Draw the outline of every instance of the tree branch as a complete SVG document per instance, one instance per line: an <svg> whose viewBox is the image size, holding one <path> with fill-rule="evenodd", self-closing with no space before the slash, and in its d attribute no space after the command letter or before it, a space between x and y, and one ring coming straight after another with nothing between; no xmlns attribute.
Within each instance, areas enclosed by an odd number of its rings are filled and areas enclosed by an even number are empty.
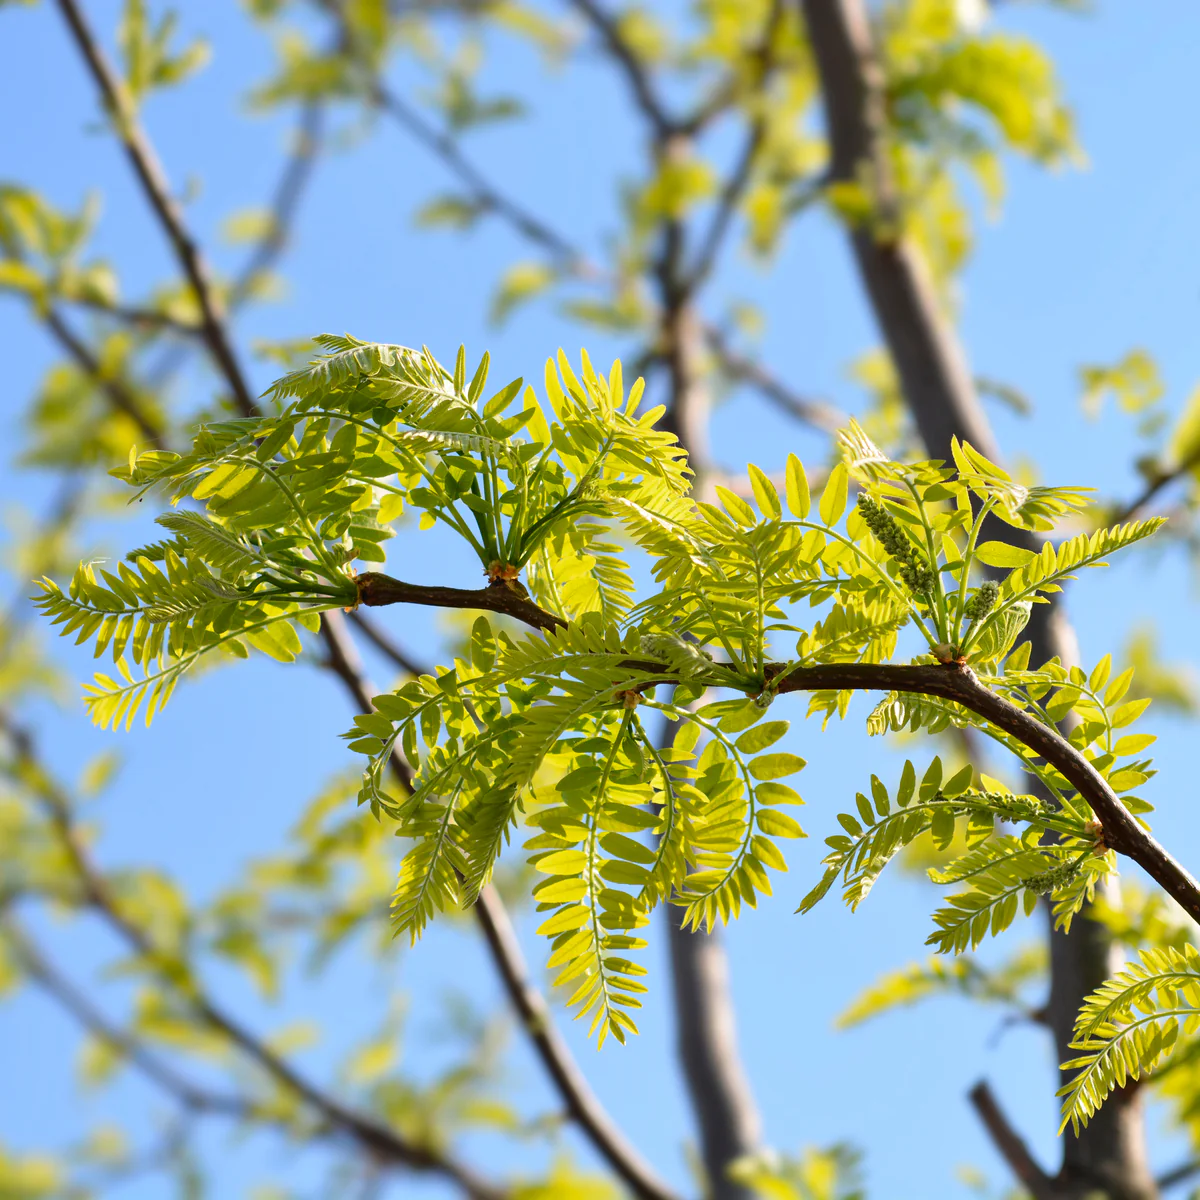
<svg viewBox="0 0 1200 1200"><path fill-rule="evenodd" d="M689 292L696 290L711 274L738 204L749 185L757 157L766 133L768 121L765 113L761 107L749 123L742 150L717 199L715 210L708 229L701 241L695 263L688 274L686 285ZM772 0L764 31L755 55L756 75L754 86L763 88L774 67L772 48L783 14L783 0Z"/></svg>
<svg viewBox="0 0 1200 1200"><path fill-rule="evenodd" d="M201 312L203 335L216 362L231 388L236 406L244 415L251 415L255 407L252 395L243 376L222 322L222 311L213 288L207 264L198 245L186 228L178 205L171 193L162 167L140 124L124 85L113 69L90 28L76 0L57 0L58 7L101 95L102 103L110 118L147 199L168 236L194 293Z"/></svg>
<svg viewBox="0 0 1200 1200"><path fill-rule="evenodd" d="M229 299L229 309L236 310L249 294L259 276L271 269L287 247L303 195L312 177L323 138L325 108L321 101L311 101L303 105L294 135L294 144L277 184L269 207L270 215L267 228L234 282Z"/></svg>
<svg viewBox="0 0 1200 1200"><path fill-rule="evenodd" d="M569 0L570 4L583 16L596 33L625 76L637 106L654 131L656 137L661 143L678 131L678 125L667 113L655 90L648 72L634 50L624 38L613 16L605 12L595 0Z"/></svg>
<svg viewBox="0 0 1200 1200"><path fill-rule="evenodd" d="M370 1115L349 1108L320 1089L204 993L198 981L190 977L184 994L199 1021L223 1036L280 1085L301 1099L333 1127L384 1161L422 1172L439 1175L457 1184L473 1200L503 1200L507 1193L477 1176L473 1170L434 1147L413 1142ZM44 772L36 770L42 785L37 792L78 881L83 904L96 912L133 951L152 964L171 965L144 929L126 916L106 880L93 864L75 826L68 802L56 789ZM30 736L6 723L19 755L29 768L37 768ZM138 1062L145 1072L146 1062Z"/></svg>
<svg viewBox="0 0 1200 1200"><path fill-rule="evenodd" d="M405 603L446 608L484 610L511 616L534 628L549 631L567 625L563 619L544 610L506 581L500 580L483 589L464 589L409 584L377 572L367 572L357 577L360 603L369 607Z"/></svg>
<svg viewBox="0 0 1200 1200"><path fill-rule="evenodd" d="M151 447L163 446L164 431L157 421L145 412L134 393L119 380L105 371L93 352L71 329L56 309L50 307L42 317L48 329L82 372L90 378L108 397L113 406L131 419Z"/></svg>
<svg viewBox="0 0 1200 1200"><path fill-rule="evenodd" d="M824 400L807 398L791 389L759 363L733 348L725 332L715 325L705 325L703 332L708 350L714 357L721 373L732 379L751 385L766 399L789 416L819 430L832 434L845 426L847 421L846 415Z"/></svg>
<svg viewBox="0 0 1200 1200"><path fill-rule="evenodd" d="M929 695L954 701L1011 735L1060 772L1087 802L1101 825L1104 846L1137 861L1192 917L1200 922L1200 884L1132 815L1086 757L1058 732L984 686L967 665L953 663L934 665L840 663L788 668L781 664L766 664L766 682L786 671L777 694L829 690L878 690ZM478 591L407 584L376 573L369 573L358 578L364 604L407 603L502 612L544 632L552 633L567 623L507 587L492 586ZM631 667L662 675L661 682L678 682L664 665L652 662L630 662Z"/></svg>
<svg viewBox="0 0 1200 1200"><path fill-rule="evenodd" d="M1011 1125L987 1083L981 1080L968 1092L968 1097L988 1132L996 1148L1016 1177L1029 1191L1034 1200L1057 1200L1058 1194L1051 1179L1035 1160L1021 1137Z"/></svg>
<svg viewBox="0 0 1200 1200"><path fill-rule="evenodd" d="M474 910L511 1003L570 1116L576 1122L600 1155L642 1200L679 1200L618 1128L591 1089L554 1024L548 1004L530 980L513 926L497 891L490 883L482 890ZM332 659L329 665L346 681L361 711L370 713L375 689L364 675L339 613L323 613ZM389 764L401 785L411 792L413 784L412 771L397 749L393 751Z"/></svg>
<svg viewBox="0 0 1200 1200"><path fill-rule="evenodd" d="M416 676L428 673L428 667L410 656L407 651L391 638L387 632L374 620L367 617L365 613L355 609L349 616L350 620L376 649L399 669L409 675Z"/></svg>
<svg viewBox="0 0 1200 1200"><path fill-rule="evenodd" d="M1159 1176L1154 1182L1160 1191L1165 1191L1187 1181L1200 1173L1200 1159L1193 1159Z"/></svg>
<svg viewBox="0 0 1200 1200"><path fill-rule="evenodd" d="M185 1109L241 1117L249 1116L252 1105L242 1097L221 1095L201 1088L185 1079L151 1053L142 1043L108 1020L75 985L54 966L12 920L8 918L0 926L26 975L40 986L98 1040L104 1043L128 1061L150 1081L175 1098Z"/></svg>
<svg viewBox="0 0 1200 1200"><path fill-rule="evenodd" d="M368 89L368 101L389 116L412 137L440 160L447 169L468 190L471 200L479 209L500 216L519 234L548 253L560 269L581 276L592 276L599 273L578 247L542 219L491 183L463 151L457 140L449 133L433 124L375 74ZM353 50L352 30L347 23L341 0L319 0L321 5L337 23L342 40Z"/></svg>
<svg viewBox="0 0 1200 1200"><path fill-rule="evenodd" d="M501 967L505 988L545 1068L567 1105L568 1114L587 1134L594 1147L637 1196L647 1200L677 1200L677 1195L666 1185L617 1128L592 1091L553 1022L545 997L531 984L515 932L496 891L490 885L482 891L475 909L496 961Z"/></svg>

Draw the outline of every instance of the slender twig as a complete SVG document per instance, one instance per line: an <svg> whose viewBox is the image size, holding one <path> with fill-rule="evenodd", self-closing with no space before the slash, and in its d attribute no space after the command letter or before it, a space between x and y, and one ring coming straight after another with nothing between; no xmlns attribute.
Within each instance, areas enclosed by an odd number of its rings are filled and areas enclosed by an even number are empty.
<svg viewBox="0 0 1200 1200"><path fill-rule="evenodd" d="M1029 1191L1034 1200L1054 1200L1057 1194L1053 1181L1034 1159L1025 1142L1011 1125L987 1083L981 1080L968 1092L968 1097L988 1132L996 1148L1016 1177Z"/></svg>
<svg viewBox="0 0 1200 1200"><path fill-rule="evenodd" d="M229 310L238 310L260 277L271 269L287 247L303 195L311 179L323 138L325 107L322 102L314 100L303 105L293 136L293 146L277 184L270 204L267 228L234 281L229 298Z"/></svg>
<svg viewBox="0 0 1200 1200"><path fill-rule="evenodd" d="M588 1131L591 1142L614 1170L643 1200L676 1200L676 1196L620 1132L591 1089L554 1024L545 999L530 980L512 924L493 887L483 889L475 909L496 961L502 965L505 989L551 1079L567 1103L569 1116Z"/></svg>
<svg viewBox="0 0 1200 1200"><path fill-rule="evenodd" d="M0 927L25 975L40 986L97 1039L128 1061L150 1081L169 1094L185 1108L193 1111L219 1113L236 1117L245 1117L251 1114L253 1104L245 1098L211 1092L178 1075L173 1068L162 1062L136 1038L110 1021L73 982L58 969L17 926L9 917Z"/></svg>
<svg viewBox="0 0 1200 1200"><path fill-rule="evenodd" d="M415 107L388 86L378 73L373 73L367 88L367 99L377 109L391 118L415 140L438 159L466 190L471 204L481 212L489 212L505 220L516 232L548 253L559 270L574 275L591 277L599 274L598 270L569 239L491 182L467 155L451 132L438 127ZM342 44L354 52L353 30L348 23L341 0L319 0L321 5L337 23Z"/></svg>
<svg viewBox="0 0 1200 1200"><path fill-rule="evenodd" d="M156 309L112 303L87 295L64 295L59 298L65 303L76 305L100 313L135 329L154 329L189 338L194 338L203 334L202 327L194 323L182 320Z"/></svg>
<svg viewBox="0 0 1200 1200"><path fill-rule="evenodd" d="M642 1200L678 1200L623 1135L591 1089L552 1020L548 1004L530 980L513 927L498 893L490 883L483 889L473 909L500 972L506 992L570 1116L580 1126L599 1153ZM329 666L345 680L362 712L370 712L375 689L363 672L354 647L339 613L323 614L331 660ZM412 771L395 749L389 762L401 786L410 791L413 784Z"/></svg>
<svg viewBox="0 0 1200 1200"><path fill-rule="evenodd" d="M86 375L104 392L115 408L130 418L151 447L162 446L164 431L156 417L146 412L136 395L119 379L104 369L90 347L79 338L56 309L50 307L44 314L43 319L48 329L82 372Z"/></svg>
<svg viewBox="0 0 1200 1200"><path fill-rule="evenodd" d="M847 418L840 410L825 401L806 397L792 390L761 364L738 351L731 346L725 332L715 325L706 325L703 332L707 346L721 372L729 378L751 385L766 399L789 416L824 432L833 433L845 426Z"/></svg>
<svg viewBox="0 0 1200 1200"><path fill-rule="evenodd" d="M440 1175L457 1184L473 1200L501 1200L507 1193L477 1176L473 1170L432 1146L412 1142L371 1115L354 1110L324 1092L208 996L194 978L189 978L185 996L199 1020L229 1041L276 1082L300 1098L335 1129L340 1131L381 1159L419 1171ZM126 915L103 874L94 866L75 825L68 802L51 784L44 772L39 772L44 785L37 792L79 883L82 903L96 912L133 951L151 963L171 967L174 962L157 947L147 932ZM32 760L32 741L27 732L16 733L7 725L21 757Z"/></svg>
<svg viewBox="0 0 1200 1200"><path fill-rule="evenodd" d="M502 218L525 238L541 247L564 272L586 276L596 275L596 268L587 262L586 257L579 249L540 218L494 186L464 154L455 138L433 125L415 108L381 82L374 82L368 97L376 107L390 116L416 140L436 156L467 189L471 203L479 210L492 213Z"/></svg>
<svg viewBox="0 0 1200 1200"><path fill-rule="evenodd" d="M253 397L243 375L224 326L222 310L211 281L209 269L202 252L185 225L179 205L172 195L160 161L145 135L124 84L113 69L88 24L76 0L56 0L59 8L101 95L101 99L147 199L168 236L193 291L200 310L204 338L231 389L236 406L247 416L254 411Z"/></svg>
<svg viewBox="0 0 1200 1200"><path fill-rule="evenodd" d="M762 103L767 97L760 96L760 108L749 122L741 152L718 197L708 230L700 240L700 248L695 261L687 276L687 289L694 292L709 276L715 265L738 204L750 183L754 167L768 128L768 118ZM755 53L756 87L763 88L774 66L772 50L783 13L783 0L772 0L763 35Z"/></svg>
<svg viewBox="0 0 1200 1200"><path fill-rule="evenodd" d="M1168 471L1157 474L1147 482L1141 493L1118 510L1112 520L1113 525L1129 521L1165 489L1200 465L1200 449L1188 455Z"/></svg>
<svg viewBox="0 0 1200 1200"><path fill-rule="evenodd" d="M1200 1173L1200 1159L1192 1159L1161 1175L1155 1181L1157 1188L1161 1191L1165 1191L1187 1181L1196 1175Z"/></svg>
<svg viewBox="0 0 1200 1200"><path fill-rule="evenodd" d="M669 116L655 89L648 70L636 52L622 34L616 20L594 0L569 0L570 5L583 16L597 34L607 50L624 74L639 110L650 125L659 141L664 141L681 130L679 124Z"/></svg>
<svg viewBox="0 0 1200 1200"><path fill-rule="evenodd" d="M375 648L403 672L415 676L428 673L428 667L415 659L373 620L360 611L355 611L350 614L350 620Z"/></svg>

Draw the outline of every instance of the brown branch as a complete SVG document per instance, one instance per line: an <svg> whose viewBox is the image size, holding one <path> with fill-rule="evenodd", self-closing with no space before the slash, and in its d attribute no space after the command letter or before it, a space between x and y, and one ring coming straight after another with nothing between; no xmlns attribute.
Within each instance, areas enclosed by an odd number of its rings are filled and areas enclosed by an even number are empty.
<svg viewBox="0 0 1200 1200"><path fill-rule="evenodd" d="M721 373L732 379L752 386L766 399L789 416L824 432L833 433L845 426L847 419L845 414L825 401L806 397L792 390L758 362L743 354L732 347L724 331L714 325L706 325L703 331L708 350L712 354Z"/></svg>
<svg viewBox="0 0 1200 1200"><path fill-rule="evenodd" d="M1156 1187L1161 1191L1165 1191L1187 1181L1200 1173L1200 1159L1193 1159L1159 1176L1155 1181Z"/></svg>
<svg viewBox="0 0 1200 1200"><path fill-rule="evenodd" d="M603 10L595 0L569 0L570 4L585 18L625 76L637 106L652 128L658 141L663 142L679 131L679 124L669 116L655 90L648 71L633 48L622 35L615 18Z"/></svg>
<svg viewBox="0 0 1200 1200"><path fill-rule="evenodd" d="M198 1019L238 1048L271 1078L301 1099L333 1127L382 1160L415 1170L440 1175L459 1185L472 1200L502 1200L507 1193L475 1175L474 1171L434 1147L412 1142L371 1115L354 1110L328 1095L206 995L197 981L189 977L184 994ZM81 888L81 901L103 918L112 930L136 953L151 963L168 969L176 965L155 944L143 928L126 916L104 877L93 864L74 824L68 803L39 769L42 784L38 793ZM29 734L8 727L19 753L31 766L33 753Z"/></svg>
<svg viewBox="0 0 1200 1200"><path fill-rule="evenodd" d="M1144 508L1162 491L1200 465L1200 449L1183 459L1171 469L1158 474L1148 481L1142 492L1120 509L1111 520L1112 524L1124 523L1130 520Z"/></svg>
<svg viewBox="0 0 1200 1200"><path fill-rule="evenodd" d="M587 1133L595 1148L638 1197L648 1200L677 1200L676 1195L659 1177L615 1125L591 1089L555 1025L544 997L531 983L512 924L493 887L483 889L474 908L497 963L501 964L505 988L544 1066L566 1103L568 1113Z"/></svg>
<svg viewBox="0 0 1200 1200"><path fill-rule="evenodd" d="M738 204L750 183L754 167L768 128L768 119L761 107L749 124L742 150L719 195L707 233L702 237L695 263L687 275L686 288L689 293L699 288L712 272ZM772 0L763 34L754 56L756 70L753 86L763 89L774 67L772 48L783 14L783 0ZM689 127L689 136L695 135Z"/></svg>
<svg viewBox="0 0 1200 1200"><path fill-rule="evenodd" d="M135 329L156 329L191 339L203 335L202 326L178 319L166 313L150 308L109 303L94 297L64 294L59 298L65 303L76 305L100 313Z"/></svg>
<svg viewBox="0 0 1200 1200"><path fill-rule="evenodd" d="M382 629L378 623L359 610L350 614L350 620L376 649L402 671L410 675L417 676L428 673L429 668L411 656Z"/></svg>
<svg viewBox="0 0 1200 1200"><path fill-rule="evenodd" d="M71 329L56 309L48 308L43 319L48 329L81 371L91 379L107 396L114 407L131 419L151 447L162 447L164 431L155 418L145 411L135 394L120 380L106 372L92 350Z"/></svg>
<svg viewBox="0 0 1200 1200"><path fill-rule="evenodd" d="M956 702L1012 736L1062 774L1089 805L1101 825L1106 846L1134 860L1195 919L1200 921L1200 883L1137 821L1088 759L1058 732L982 685L968 666L955 663L932 665L838 663L788 669L777 693L829 690L877 690L936 696ZM507 587L495 586L477 591L406 584L375 573L358 577L364 604L410 603L501 612L547 633L567 624ZM666 667L652 662L630 662L631 667L663 676L661 682L675 682ZM765 671L767 682L786 669L781 664L768 664Z"/></svg>
<svg viewBox="0 0 1200 1200"><path fill-rule="evenodd" d="M378 80L372 85L369 97L372 103L391 117L447 167L469 191L470 199L479 209L500 216L522 236L547 251L560 268L574 274L589 276L598 273L581 251L544 221L494 186L465 155L456 140L448 133L437 128L391 89Z"/></svg>
<svg viewBox="0 0 1200 1200"><path fill-rule="evenodd" d="M239 273L230 292L229 309L238 309L251 290L257 278L272 268L287 247L304 192L311 181L323 138L325 111L323 102L311 101L302 106L292 149L276 186L269 208L270 215L268 227Z"/></svg>
<svg viewBox="0 0 1200 1200"><path fill-rule="evenodd" d="M571 241L523 205L497 188L467 156L454 136L436 125L389 87L376 72L370 82L367 97L371 104L390 117L414 139L440 160L447 169L468 191L472 204L505 220L516 232L548 253L560 269L579 276L596 276L600 272ZM353 52L353 31L348 24L341 0L319 0L321 5L337 23L342 42Z"/></svg>
<svg viewBox="0 0 1200 1200"><path fill-rule="evenodd" d="M1035 1160L1021 1137L1011 1125L987 1083L981 1080L968 1092L968 1097L988 1132L995 1147L1019 1181L1027 1188L1034 1200L1055 1200L1058 1194L1051 1179Z"/></svg>
<svg viewBox="0 0 1200 1200"><path fill-rule="evenodd" d="M377 572L367 572L357 577L360 603L370 607L402 603L448 608L490 611L513 617L534 628L550 631L567 625L563 619L542 609L519 590L506 581L500 580L483 589L464 589L409 584Z"/></svg>
<svg viewBox="0 0 1200 1200"><path fill-rule="evenodd" d="M218 1094L199 1087L181 1076L151 1053L140 1041L113 1023L93 1005L89 998L53 964L9 918L0 926L24 973L52 997L99 1041L104 1043L129 1062L149 1080L176 1099L185 1109L241 1117L249 1116L253 1105L245 1098Z"/></svg>
<svg viewBox="0 0 1200 1200"><path fill-rule="evenodd" d="M569 1116L577 1123L601 1156L642 1200L678 1200L675 1195L623 1135L591 1089L554 1024L547 1001L531 982L513 927L498 893L490 883L482 890L473 910L497 965L505 990L552 1082L564 1102ZM322 615L331 668L345 680L362 712L370 712L375 689L363 674L357 654L339 613L332 612ZM414 783L411 769L396 749L389 763L400 784L410 792Z"/></svg>
<svg viewBox="0 0 1200 1200"><path fill-rule="evenodd" d="M236 406L244 415L252 415L256 407L223 325L223 315L210 278L209 269L199 247L187 229L156 154L141 127L125 86L113 69L88 24L76 0L56 0L60 10L99 91L101 99L147 199L172 244L200 308L203 335L213 357L232 390Z"/></svg>

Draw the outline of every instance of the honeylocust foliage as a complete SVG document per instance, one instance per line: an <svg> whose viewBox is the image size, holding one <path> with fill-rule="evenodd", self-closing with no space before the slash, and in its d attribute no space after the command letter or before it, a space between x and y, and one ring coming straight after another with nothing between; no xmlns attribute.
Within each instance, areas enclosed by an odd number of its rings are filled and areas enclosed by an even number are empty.
<svg viewBox="0 0 1200 1200"><path fill-rule="evenodd" d="M1158 521L1137 522L1030 549L983 535L996 524L1046 533L1087 505L1085 489L1022 486L969 446L954 444L953 463L891 461L853 421L839 438L839 457L816 489L793 454L779 483L752 465L745 484L694 492L686 457L673 435L655 426L662 409L641 410L642 380L626 390L619 362L604 376L583 355L577 372L562 352L547 364L541 397L519 379L489 394L487 355L469 374L463 350L450 370L425 350L322 336L318 358L267 390L263 416L202 425L188 450L135 452L114 475L170 501L162 540L133 551L125 564L83 564L66 590L44 579L39 604L55 624L112 657L119 679L98 673L85 695L95 721L108 726L160 711L182 674L205 658L261 652L291 662L326 611L370 601L360 570L384 566L397 520L412 514L420 530L441 524L469 546L491 588L538 614L537 630L512 636L481 615L455 660L379 696L345 737L366 762L359 799L408 842L392 902L395 928L415 940L438 912L475 902L509 844L517 841L536 878L532 891L555 980L600 1040L632 1034L646 970L638 961L650 912L660 903L678 904L692 927L727 922L771 892L772 873L787 870L785 844L805 834L789 809L803 802L790 783L805 761L781 745L790 728L775 706L794 671L819 665L897 661L932 663L966 662L989 688L1050 726L1073 714L1071 741L1137 815L1150 807L1132 792L1150 776L1146 735L1122 733L1145 705L1124 700L1130 673L1111 679L1108 658L1088 674L1052 661L1033 670L1021 634L1033 606L1079 571L1155 531ZM931 874L951 890L928 941L941 954L970 950L1047 895L1064 927L1115 864L1086 805L1066 779L1011 735L949 700L892 692L869 712L869 734L972 726L1008 749L1044 784L1046 799L1020 794L968 768L947 779L937 757L921 772L907 761L894 788L874 776L829 839L823 875L800 906L807 911L837 883L851 908L862 902L892 857L921 835L962 851ZM851 691L812 691L809 714L845 716ZM638 596L626 557L643 561L651 587ZM1076 1090L1079 1114L1103 1096L1092 1081ZM1117 1078L1120 1066L1102 1066L1090 1078Z"/></svg>

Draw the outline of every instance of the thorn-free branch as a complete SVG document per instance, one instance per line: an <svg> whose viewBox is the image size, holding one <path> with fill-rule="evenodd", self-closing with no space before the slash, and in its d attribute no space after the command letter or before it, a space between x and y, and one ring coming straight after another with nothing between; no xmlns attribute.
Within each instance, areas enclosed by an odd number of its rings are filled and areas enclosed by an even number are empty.
<svg viewBox="0 0 1200 1200"><path fill-rule="evenodd" d="M1102 827L1104 845L1140 864L1194 919L1200 921L1200 884L1132 815L1093 764L1057 731L984 686L968 666L956 663L929 665L837 663L788 668L777 694L832 690L878 690L935 696L954 701L1009 734L1058 771L1089 805ZM551 633L567 623L508 587L494 586L476 591L408 584L371 572L358 578L362 602L369 605L404 603L502 612L544 632ZM663 673L663 682L677 682L661 664L638 662L637 668ZM766 664L765 673L767 682L786 668L779 664Z"/></svg>
<svg viewBox="0 0 1200 1200"><path fill-rule="evenodd" d="M840 410L823 400L806 397L792 390L760 363L736 350L730 343L725 332L715 325L706 325L703 332L706 344L720 372L729 379L750 385L767 400L790 417L824 432L833 433L845 427L847 418Z"/></svg>
<svg viewBox="0 0 1200 1200"><path fill-rule="evenodd" d="M114 407L132 420L150 447L162 447L164 431L156 417L146 412L138 398L121 380L105 370L91 348L78 337L55 308L49 308L43 316L44 324L80 370L102 390Z"/></svg>
<svg viewBox="0 0 1200 1200"><path fill-rule="evenodd" d="M58 6L99 91L101 99L145 195L175 251L200 308L203 334L213 357L231 387L235 403L244 414L252 415L255 405L224 327L222 311L211 281L209 269L200 248L185 226L179 205L171 193L163 168L139 121L127 90L105 55L76 0L57 0Z"/></svg>
<svg viewBox="0 0 1200 1200"><path fill-rule="evenodd" d="M514 930L499 894L490 883L482 890L473 911L481 927L509 999L570 1116L617 1175L625 1181L640 1200L679 1200L624 1136L595 1095L554 1023L547 1001L531 982ZM364 674L340 613L332 612L323 615L331 656L330 667L346 681L362 712L371 712L375 690ZM413 773L397 749L393 751L389 764L400 785L407 791L413 790Z"/></svg>
<svg viewBox="0 0 1200 1200"><path fill-rule="evenodd" d="M367 572L357 577L360 603L369 607L403 603L446 608L491 611L513 617L536 629L550 631L567 625L563 619L541 608L507 581L499 580L487 587L479 589L464 589L410 584L376 572Z"/></svg>
<svg viewBox="0 0 1200 1200"><path fill-rule="evenodd" d="M1023 1139L1011 1125L987 1083L980 1080L967 1095L985 1127L996 1149L1020 1182L1027 1188L1034 1200L1054 1200L1057 1195L1052 1179L1047 1175L1033 1157Z"/></svg>

